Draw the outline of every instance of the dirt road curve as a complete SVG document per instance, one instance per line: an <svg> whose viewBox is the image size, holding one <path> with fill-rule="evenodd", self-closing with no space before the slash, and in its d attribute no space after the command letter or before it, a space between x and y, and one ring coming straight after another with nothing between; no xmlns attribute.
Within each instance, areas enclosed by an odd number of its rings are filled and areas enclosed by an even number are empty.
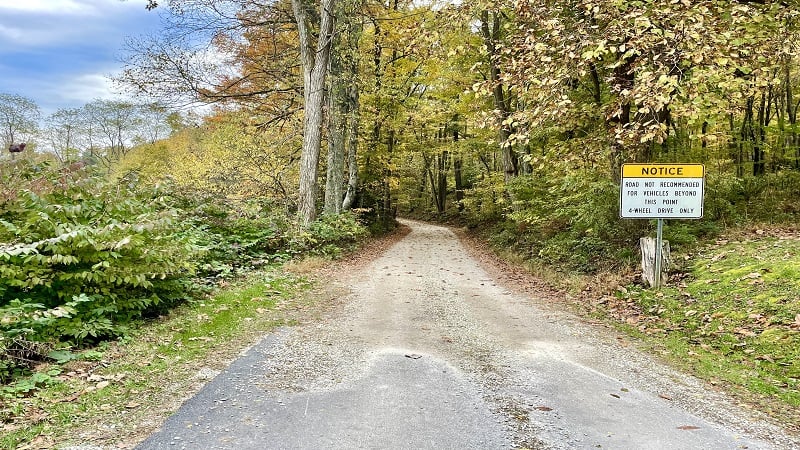
<svg viewBox="0 0 800 450"><path fill-rule="evenodd" d="M667 369L628 346L622 346L606 329L596 329L555 308L498 286L465 250L453 233L444 228L415 222L403 222L413 230L386 253L356 273L339 273L328 287L345 295L343 305L323 321L302 325L265 338L190 400L156 433L140 445L139 449L392 448L424 449L587 448L624 449L713 449L800 448L800 442L750 412L740 411L723 396L694 379Z"/></svg>

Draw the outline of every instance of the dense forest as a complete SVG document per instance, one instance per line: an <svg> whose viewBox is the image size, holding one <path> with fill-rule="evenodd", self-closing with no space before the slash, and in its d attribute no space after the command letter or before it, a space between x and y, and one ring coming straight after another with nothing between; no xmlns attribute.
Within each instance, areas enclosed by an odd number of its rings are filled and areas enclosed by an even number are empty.
<svg viewBox="0 0 800 450"><path fill-rule="evenodd" d="M481 1L455 3L277 0L174 0L149 5L165 20L162 34L130 38L117 84L144 102L97 100L78 109L60 110L42 120L34 102L14 94L0 94L0 128L4 149L26 141L24 152L2 154L0 169L0 348L0 380L9 379L21 363L53 350L52 342L67 341L79 345L123 334L130 321L153 315L209 286L210 280L310 252L331 255L372 229L389 229L398 215L455 221L491 230L492 241L564 270L589 272L633 263L638 238L652 232L650 221L618 219L620 166L627 162L703 163L707 171L704 219L668 223L667 238L679 246L728 227L755 222L795 223L800 209L800 67L798 53L800 9L791 1L619 1L615 0ZM186 113L201 104L203 113Z"/></svg>
<svg viewBox="0 0 800 450"><path fill-rule="evenodd" d="M625 162L689 162L705 164L708 176L704 221L671 226L675 243L691 241L694 236L747 220L792 221L796 214L800 157L798 134L797 8L785 2L721 1L588 1L431 3L334 1L312 6L301 1L268 3L250 1L170 3L170 33L132 41L121 84L168 104L200 100L216 104L216 112L201 129L190 130L138 152L123 165L144 174L163 174L166 166L191 166L194 174L175 178L181 184L213 183L213 188L237 195L274 198L309 224L319 211L334 214L353 207L368 211L374 221L389 220L396 214L463 219L472 225L503 222L506 226L498 236L535 257L587 272L627 254L635 237L647 233L650 223L617 219L619 166ZM202 140L203 158L216 151L212 164L183 164L194 139Z"/></svg>

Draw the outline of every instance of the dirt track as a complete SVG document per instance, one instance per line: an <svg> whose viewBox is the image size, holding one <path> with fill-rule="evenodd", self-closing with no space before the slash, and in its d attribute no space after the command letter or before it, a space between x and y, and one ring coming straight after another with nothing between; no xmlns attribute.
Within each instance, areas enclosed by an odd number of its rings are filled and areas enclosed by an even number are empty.
<svg viewBox="0 0 800 450"><path fill-rule="evenodd" d="M800 442L751 412L741 411L723 396L697 380L671 370L621 342L607 329L593 327L541 300L513 292L495 282L448 229L415 222L403 222L413 230L381 256L354 273L344 269L325 287L330 295L338 295L342 301L326 318L267 337L192 399L140 448L507 448L727 448L800 448Z"/></svg>

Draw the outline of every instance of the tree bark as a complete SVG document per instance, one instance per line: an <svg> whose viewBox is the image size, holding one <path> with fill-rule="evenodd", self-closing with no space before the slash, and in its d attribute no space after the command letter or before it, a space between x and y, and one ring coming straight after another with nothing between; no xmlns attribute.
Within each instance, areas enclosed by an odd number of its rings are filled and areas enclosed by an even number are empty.
<svg viewBox="0 0 800 450"><path fill-rule="evenodd" d="M454 180L455 198L459 212L464 211L464 206L462 202L464 198L464 189L462 177L462 169L463 163L460 150L456 149L456 152L453 156L453 168ZM456 146L459 140L459 130L456 125L453 134L453 141Z"/></svg>
<svg viewBox="0 0 800 450"><path fill-rule="evenodd" d="M302 227L308 227L316 218L317 181L323 119L323 111L325 96L325 83L328 71L334 22L333 9L336 0L322 0L319 13L320 19L318 38L314 44L306 4L301 0L292 0L292 7L297 26L301 52L301 62L303 70L305 112L303 128L303 144L301 152L298 209L298 218Z"/></svg>
<svg viewBox="0 0 800 450"><path fill-rule="evenodd" d="M790 130L788 136L785 140L786 142L785 146L791 151L793 150L792 156L794 160L792 166L796 169L800 169L800 141L797 130L797 112L798 106L795 102L792 91L791 70L790 60L784 64L784 76L785 84L784 88L786 97L786 111Z"/></svg>
<svg viewBox="0 0 800 450"><path fill-rule="evenodd" d="M447 178L449 154L446 150L439 153L437 164L437 191L438 197L436 202L437 204L437 209L440 214L446 212L447 184Z"/></svg>
<svg viewBox="0 0 800 450"><path fill-rule="evenodd" d="M327 166L324 205L325 214L340 214L344 192L345 135L345 123L348 110L346 89L343 85L344 81L342 66L342 61L335 54L331 56L331 69L330 76L331 84L329 92L328 142Z"/></svg>
<svg viewBox="0 0 800 450"><path fill-rule="evenodd" d="M346 95L348 114L346 121L346 135L348 178L346 190L341 209L348 210L352 208L355 203L358 187L359 170L358 166L357 155L359 136L360 112L360 89L358 73L359 69L359 53L358 43L363 30L359 21L350 21L351 26L348 31L348 46L352 53L349 58L345 58L346 64L345 69L350 78L347 84Z"/></svg>
<svg viewBox="0 0 800 450"><path fill-rule="evenodd" d="M511 113L508 99L500 79L500 70L497 59L498 55L497 43L500 37L501 25L500 15L495 12L490 16L489 11L483 10L481 17L481 31L488 54L490 69L490 79L493 84L493 100L499 126L499 136L502 158L502 165L505 181L508 182L517 175L516 158L508 141L511 135L510 129L506 122Z"/></svg>
<svg viewBox="0 0 800 450"><path fill-rule="evenodd" d="M358 177L359 171L357 159L359 120L359 109L360 107L358 86L354 84L350 87L349 92L348 99L350 103L350 114L348 119L347 130L348 135L347 146L348 180L345 197L342 203L342 210L347 210L351 209L355 202L358 188Z"/></svg>

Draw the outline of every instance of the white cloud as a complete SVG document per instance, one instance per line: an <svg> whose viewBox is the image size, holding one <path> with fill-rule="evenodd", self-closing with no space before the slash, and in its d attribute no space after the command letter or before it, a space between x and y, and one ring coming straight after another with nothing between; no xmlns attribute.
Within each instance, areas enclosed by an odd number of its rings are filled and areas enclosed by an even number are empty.
<svg viewBox="0 0 800 450"><path fill-rule="evenodd" d="M0 0L0 44L17 45L25 47L62 44L114 26L118 27L124 24L123 18L133 15L140 16L145 13L146 0Z"/></svg>
<svg viewBox="0 0 800 450"><path fill-rule="evenodd" d="M17 41L22 40L25 34L21 28L15 27L11 27L1 24L0 25L0 38L7 39L13 41Z"/></svg>
<svg viewBox="0 0 800 450"><path fill-rule="evenodd" d="M0 11L4 10L25 13L33 13L83 15L97 13L95 2L91 1L73 0L0 0Z"/></svg>
<svg viewBox="0 0 800 450"><path fill-rule="evenodd" d="M64 16L64 15L77 16L96 16L115 11L134 8L143 9L146 4L146 0L29 0L0 0L0 13L33 14L37 15L42 14Z"/></svg>
<svg viewBox="0 0 800 450"><path fill-rule="evenodd" d="M67 74L58 74L46 80L40 80L27 86L36 95L29 95L39 105L44 117L62 108L78 108L96 99L119 99L125 97L117 92L107 75L111 70L107 72L86 72Z"/></svg>
<svg viewBox="0 0 800 450"><path fill-rule="evenodd" d="M58 27L38 26L33 27L25 25L19 26L8 26L0 23L0 43L7 41L9 46L27 48L34 47L38 47L60 42L69 42L77 37L81 36L81 31Z"/></svg>
<svg viewBox="0 0 800 450"><path fill-rule="evenodd" d="M107 75L121 70L118 56L126 35L150 33L160 28L160 12L149 12L144 8L148 0L0 0L0 92L9 92L25 96L35 101L46 115L60 108L79 107L97 98L107 99L120 97Z"/></svg>
<svg viewBox="0 0 800 450"><path fill-rule="evenodd" d="M69 104L86 102L95 99L109 99L119 97L107 74L95 73L83 74L67 80L59 87L57 95L61 98L63 103Z"/></svg>

